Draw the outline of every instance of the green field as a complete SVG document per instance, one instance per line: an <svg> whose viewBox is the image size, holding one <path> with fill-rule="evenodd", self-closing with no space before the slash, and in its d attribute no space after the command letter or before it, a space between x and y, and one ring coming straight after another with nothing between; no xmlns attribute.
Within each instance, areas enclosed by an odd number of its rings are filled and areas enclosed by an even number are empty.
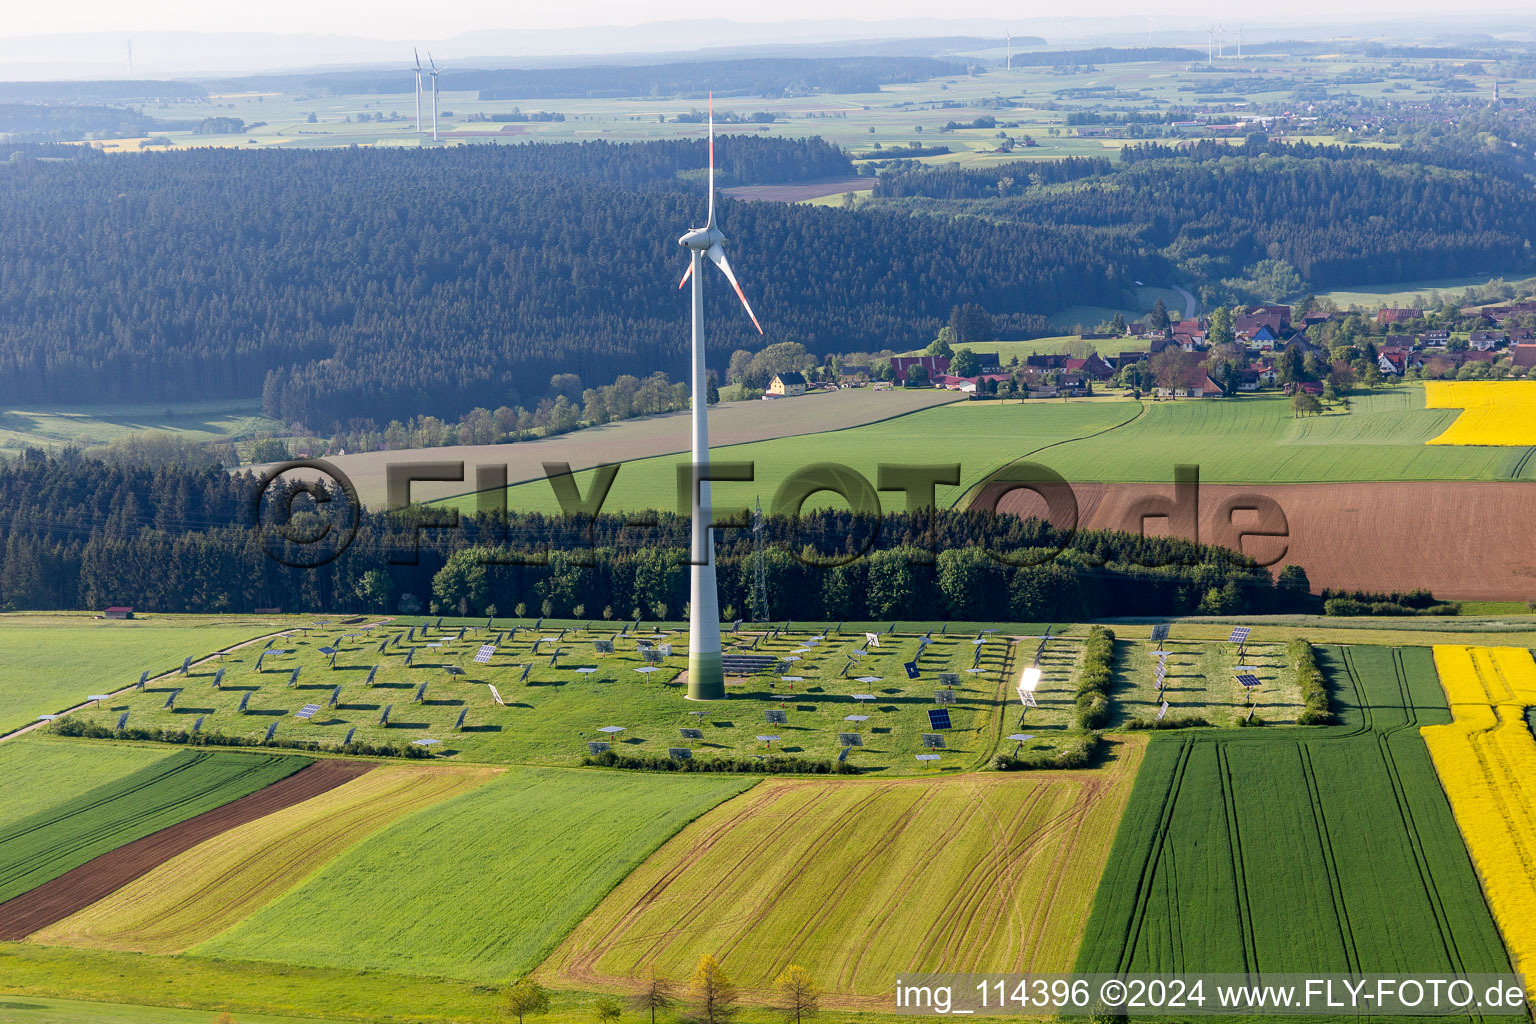
<svg viewBox="0 0 1536 1024"><path fill-rule="evenodd" d="M1517 272L1509 275L1479 274L1460 277L1401 282L1333 290L1316 294L1316 298L1329 300L1345 310L1355 305L1370 313L1381 307L1406 307L1421 299L1433 301L1435 293L1441 293L1441 298L1457 301L1464 289L1482 287L1498 281L1518 282L1528 278L1524 273Z"/></svg>
<svg viewBox="0 0 1536 1024"><path fill-rule="evenodd" d="M130 435L146 431L160 431L191 441L237 440L270 433L281 434L287 430L283 424L263 415L259 399L241 400L211 400L191 402L93 405L85 406L14 407L0 409L0 453L33 447L48 448L69 446L87 448L100 446Z"/></svg>
<svg viewBox="0 0 1536 1024"><path fill-rule="evenodd" d="M1285 648L1282 644L1250 643L1242 661L1262 683L1250 697L1235 680L1236 648L1230 645L1171 638L1160 645L1138 640L1118 642L1112 701L1116 714L1113 725L1154 716L1164 698L1169 702L1169 715L1196 715L1220 727L1236 727L1252 706L1255 716L1268 724L1293 725L1304 707L1293 668L1284 663ZM1158 645L1168 651L1166 684L1160 691L1156 685L1155 672L1158 660L1151 653Z"/></svg>
<svg viewBox="0 0 1536 1024"><path fill-rule="evenodd" d="M727 775L678 777L517 767L480 789L412 815L353 846L283 898L194 951L208 956L403 973L501 984L531 969L625 876L688 821L753 785L754 779Z"/></svg>
<svg viewBox="0 0 1536 1024"><path fill-rule="evenodd" d="M0 829L0 902L4 902L111 850L261 789L311 764L312 759L295 756L185 750L72 798L56 803Z"/></svg>
<svg viewBox="0 0 1536 1024"><path fill-rule="evenodd" d="M616 986L642 979L653 969L664 977L685 978L704 953L712 954L756 1002L768 999L773 979L791 963L818 974L833 1006L889 1007L878 1000L902 972L925 970L1047 972L1069 970L1101 867L1142 752L1142 738L1118 740L1106 766L1094 771L953 776L942 780L771 780L697 821L637 870L571 936L540 972L556 984Z"/></svg>
<svg viewBox="0 0 1536 1024"><path fill-rule="evenodd" d="M1101 883L1076 968L1087 971L1338 972L1507 972L1510 964L1416 726L1450 721L1428 648L1351 647L1320 650L1344 724L1314 731L1197 731L1153 738Z"/></svg>
<svg viewBox="0 0 1536 1024"><path fill-rule="evenodd" d="M95 788L151 766L173 754L173 749L167 747L93 744L87 745L33 733L0 744L0 777L15 780L26 779L26 785L12 785L0 807L0 829L54 805L78 797Z"/></svg>
<svg viewBox="0 0 1536 1024"><path fill-rule="evenodd" d="M815 463L830 462L851 466L875 486L880 464L961 464L962 489L1005 464L1050 445L1101 432L1134 418L1140 409L1128 400L1094 399L1065 402L1044 399L1033 403L959 403L913 413L885 423L713 449L713 461L752 461L755 465L755 482L715 482L711 487L717 519L725 517L731 507L746 508L759 496L766 511L771 511L775 491L792 474ZM687 457L667 456L625 465L616 478L604 510L677 509L676 465L686 465ZM559 512L550 483L541 480L508 488L508 508L517 511ZM898 492L881 493L881 507L901 511L904 500ZM811 499L807 506L847 507L842 499L824 494ZM940 486L938 499L945 504L958 498L959 488ZM584 472L575 475L582 494L589 493L592 473ZM465 496L450 503L468 512L474 508L475 497ZM786 416L791 414L796 399L783 400Z"/></svg>
<svg viewBox="0 0 1536 1024"><path fill-rule="evenodd" d="M1005 634L989 634L977 653L977 633L937 634L920 654L921 633L886 635L858 659L866 634L857 626L821 639L806 629L769 637L757 631L727 637L736 650L788 659L783 668L728 684L731 699L698 714L674 682L686 664L686 633L642 634L675 647L652 673L643 673L635 636L615 637L618 628L528 630L503 638L489 664L473 661L478 649L502 632L433 630L430 640L406 638L421 627L414 621L383 626L347 639L329 631L283 638L258 674L255 664L263 648L249 647L222 658L223 681L217 690L212 662L186 677L174 675L70 716L112 728L125 710L129 727L186 729L203 718L203 731L260 739L275 721L279 740L310 739L338 746L354 728L356 741L403 743L426 737L442 741L434 752L470 761L577 766L604 725L625 728L612 744L616 751L666 756L670 747L692 746L696 757L780 753L825 761L840 753L839 732L865 733L851 760L864 771L915 772L941 671L958 675L944 770L981 767L997 748L1013 683L1015 646ZM1051 646L1052 667L1040 695L1049 716L1041 722L1040 749L1064 745L1078 641L1061 639ZM309 702L323 708L306 722L291 716ZM615 654L597 654L594 640L614 639ZM340 643L335 670L319 648ZM683 741L680 728L702 728L704 740ZM785 711L787 724L768 724L769 709ZM923 676L909 680L902 665L915 660ZM844 722L850 713L870 716L864 724ZM467 710L465 728L455 731L458 715ZM171 709L163 707L173 690L180 690ZM428 686L421 702L413 700L422 682ZM495 686L505 704L496 704L489 687ZM388 725L379 725L385 707L391 707ZM380 666L371 687L366 680L374 665ZM770 748L756 738L777 735ZM548 663L558 646L559 665ZM874 696L861 704L853 694Z"/></svg>
<svg viewBox="0 0 1536 1024"><path fill-rule="evenodd" d="M92 619L89 615L18 613L0 615L0 733L19 728L43 715L56 713L83 702L90 695L110 693L135 683L144 670L156 675L179 667L187 655L199 659L215 651L283 627L272 620L245 616L154 615L129 621Z"/></svg>

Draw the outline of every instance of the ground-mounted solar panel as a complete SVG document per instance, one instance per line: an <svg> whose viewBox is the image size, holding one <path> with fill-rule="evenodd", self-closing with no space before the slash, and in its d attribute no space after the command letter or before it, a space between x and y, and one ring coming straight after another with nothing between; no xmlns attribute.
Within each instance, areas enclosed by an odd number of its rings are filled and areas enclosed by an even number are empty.
<svg viewBox="0 0 1536 1024"><path fill-rule="evenodd" d="M846 732L844 733L839 733L839 741L842 747L862 747L862 734L855 732Z"/></svg>
<svg viewBox="0 0 1536 1024"><path fill-rule="evenodd" d="M251 691L247 691L242 696L236 709L237 713L244 713L247 709L251 695Z"/></svg>
<svg viewBox="0 0 1536 1024"><path fill-rule="evenodd" d="M222 682L226 669L222 667L216 671L212 684L212 688L217 689L221 687Z"/></svg>
<svg viewBox="0 0 1536 1024"><path fill-rule="evenodd" d="M315 714L321 710L321 705L311 703L305 705L295 713L295 717L299 719L306 720L312 719Z"/></svg>
<svg viewBox="0 0 1536 1024"><path fill-rule="evenodd" d="M915 679L920 677L919 667L915 661L904 663L903 667L909 679Z"/></svg>
<svg viewBox="0 0 1536 1024"><path fill-rule="evenodd" d="M676 760L692 760L693 756L693 752L690 748L676 747L670 747L668 753L670 758Z"/></svg>
<svg viewBox="0 0 1536 1024"><path fill-rule="evenodd" d="M1251 634L1252 630L1251 627L1237 627L1232 630L1229 639L1229 643L1240 644L1245 643Z"/></svg>
<svg viewBox="0 0 1536 1024"><path fill-rule="evenodd" d="M852 748L849 746L843 746L836 758L838 762L846 762Z"/></svg>
<svg viewBox="0 0 1536 1024"><path fill-rule="evenodd" d="M960 677L958 673L952 672L942 672L938 674L938 680L941 685L951 687L958 685L960 681Z"/></svg>
<svg viewBox="0 0 1536 1024"><path fill-rule="evenodd" d="M356 726L349 728L349 729L342 743L343 747L351 744L356 731Z"/></svg>
<svg viewBox="0 0 1536 1024"><path fill-rule="evenodd" d="M339 700L341 693L341 686L335 686L328 700L328 707L336 707L339 702Z"/></svg>
<svg viewBox="0 0 1536 1024"><path fill-rule="evenodd" d="M696 728L681 728L680 731L681 738L689 740L701 740L705 737L702 729Z"/></svg>
<svg viewBox="0 0 1536 1024"><path fill-rule="evenodd" d="M1164 623L1160 623L1153 626L1151 632L1151 641L1155 644L1160 643L1168 638L1171 628L1170 624Z"/></svg>
<svg viewBox="0 0 1536 1024"><path fill-rule="evenodd" d="M601 654L610 654L614 653L614 641L611 639L596 639L593 641L594 651Z"/></svg>
<svg viewBox="0 0 1536 1024"><path fill-rule="evenodd" d="M1169 704L1167 700L1163 700L1156 715L1156 720L1161 721L1163 720L1169 708Z"/></svg>
<svg viewBox="0 0 1536 1024"><path fill-rule="evenodd" d="M163 705L163 709L168 709L172 708L180 692L182 692L181 689L173 689L167 697Z"/></svg>
<svg viewBox="0 0 1536 1024"><path fill-rule="evenodd" d="M115 727L116 731L123 731L126 727L130 713L129 711L124 711L120 716Z"/></svg>
<svg viewBox="0 0 1536 1024"><path fill-rule="evenodd" d="M489 644L485 644L480 647L473 659L476 663L489 664L496 651L495 645Z"/></svg>
<svg viewBox="0 0 1536 1024"><path fill-rule="evenodd" d="M952 705L956 703L957 695L953 690L940 690L934 692L934 697L935 703L942 706L947 705Z"/></svg>
<svg viewBox="0 0 1536 1024"><path fill-rule="evenodd" d="M1257 676L1247 673L1236 676L1236 680L1243 686L1250 689L1261 685L1261 681Z"/></svg>
<svg viewBox="0 0 1536 1024"><path fill-rule="evenodd" d="M190 732L194 734L199 732L201 729L205 720L206 716L198 716L191 727Z"/></svg>
<svg viewBox="0 0 1536 1024"><path fill-rule="evenodd" d="M141 674L135 688L140 690L144 689L149 678L149 671L145 670Z"/></svg>
<svg viewBox="0 0 1536 1024"><path fill-rule="evenodd" d="M329 656L333 656L338 653L338 648L331 646L324 646L319 649L319 653Z"/></svg>
<svg viewBox="0 0 1536 1024"><path fill-rule="evenodd" d="M936 730L952 728L949 709L945 708L936 708L927 710L927 713L931 728Z"/></svg>
<svg viewBox="0 0 1536 1024"><path fill-rule="evenodd" d="M274 720L269 726L262 742L267 743L271 742L275 734L277 728L277 724Z"/></svg>
<svg viewBox="0 0 1536 1024"><path fill-rule="evenodd" d="M945 737L941 734L937 733L922 734L922 742L925 749L946 749L946 744Z"/></svg>
<svg viewBox="0 0 1536 1024"><path fill-rule="evenodd" d="M937 761L941 760L941 755L929 753L931 754L921 754L915 755L915 759L927 763L937 762Z"/></svg>
<svg viewBox="0 0 1536 1024"><path fill-rule="evenodd" d="M412 698L412 703L419 703L423 700L428 684L427 682L422 682L416 689Z"/></svg>
<svg viewBox="0 0 1536 1024"><path fill-rule="evenodd" d="M587 745L590 753L595 755L607 752L611 749L610 743L603 741L588 741Z"/></svg>
<svg viewBox="0 0 1536 1024"><path fill-rule="evenodd" d="M787 711L780 709L767 709L765 712L766 724L772 724L787 725Z"/></svg>
<svg viewBox="0 0 1536 1024"><path fill-rule="evenodd" d="M287 686L296 686L300 676L301 671L301 667L296 667L291 671Z"/></svg>
<svg viewBox="0 0 1536 1024"><path fill-rule="evenodd" d="M185 675L188 674L191 666L192 658L191 656L185 657L181 667L181 674Z"/></svg>
<svg viewBox="0 0 1536 1024"><path fill-rule="evenodd" d="M462 731L467 716L468 708L466 707L461 709L453 727L455 731Z"/></svg>
<svg viewBox="0 0 1536 1024"><path fill-rule="evenodd" d="M380 726L387 727L393 704L389 704L383 709L378 723Z"/></svg>
<svg viewBox="0 0 1536 1024"><path fill-rule="evenodd" d="M411 667L417 647L410 647L407 651L403 664L406 667Z"/></svg>
<svg viewBox="0 0 1536 1024"><path fill-rule="evenodd" d="M527 679L531 670L531 664L525 666L519 678L519 682L525 682Z"/></svg>

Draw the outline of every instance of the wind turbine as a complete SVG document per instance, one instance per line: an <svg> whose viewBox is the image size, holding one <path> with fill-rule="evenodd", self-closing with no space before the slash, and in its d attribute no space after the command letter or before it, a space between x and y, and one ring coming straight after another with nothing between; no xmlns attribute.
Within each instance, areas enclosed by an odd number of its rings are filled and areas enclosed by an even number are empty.
<svg viewBox="0 0 1536 1024"><path fill-rule="evenodd" d="M711 92L709 100L708 186L709 192L706 224L683 235L678 242L690 251L690 264L679 285L680 290L692 278L692 459L695 473L691 501L692 523L688 700L717 700L726 697L722 666L716 571L710 490L706 472L709 460L707 415L702 264L706 257L724 273L759 333L763 332L729 264L722 246L724 238L715 221L713 113Z"/></svg>
<svg viewBox="0 0 1536 1024"><path fill-rule="evenodd" d="M423 70L419 60L419 52L413 47L413 53L415 57L415 98L417 133L422 133L422 114L421 109L422 87L422 78Z"/></svg>
<svg viewBox="0 0 1536 1024"><path fill-rule="evenodd" d="M433 142L438 141L438 77L440 73L429 51L429 63L431 67L429 74L431 79L432 95L432 108Z"/></svg>

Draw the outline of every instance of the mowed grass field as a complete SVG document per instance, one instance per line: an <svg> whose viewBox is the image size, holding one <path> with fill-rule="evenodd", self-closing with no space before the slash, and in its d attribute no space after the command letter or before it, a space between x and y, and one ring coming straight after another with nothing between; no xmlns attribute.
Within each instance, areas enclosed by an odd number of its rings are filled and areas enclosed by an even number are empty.
<svg viewBox="0 0 1536 1024"><path fill-rule="evenodd" d="M1175 639L1157 645L1142 640L1118 641L1112 701L1115 725L1155 716L1163 699L1169 703L1169 715L1196 715L1219 727L1237 727L1252 706L1255 717L1267 724L1294 725L1304 706L1293 668L1284 663L1284 645L1250 643L1240 663L1234 645ZM1249 695L1236 680L1237 664L1245 664L1262 683ZM1155 673L1159 659L1151 653L1160 647L1168 652L1165 684L1159 689Z"/></svg>
<svg viewBox="0 0 1536 1024"><path fill-rule="evenodd" d="M809 967L836 1006L878 1006L895 977L908 970L1044 972L1069 969L1107 850L1142 753L1140 737L1116 740L1106 766L1096 771L963 776L941 780L769 780L692 824L629 877L575 930L540 972L549 983L566 987L629 988L653 970L668 978L687 979L701 954L714 954L737 984L761 997L790 963Z"/></svg>
<svg viewBox="0 0 1536 1024"><path fill-rule="evenodd" d="M284 434L287 426L262 414L260 399L243 400L213 400L192 402L0 408L0 451L71 446L87 448L103 445L136 432L155 431L173 434L192 442L242 439L265 433Z"/></svg>
<svg viewBox="0 0 1536 1024"><path fill-rule="evenodd" d="M647 774L517 767L473 791L411 815L349 847L294 890L193 951L202 956L444 977L498 985L535 967L604 896L668 838L701 813L752 786L753 778L727 775L670 777Z"/></svg>
<svg viewBox="0 0 1536 1024"><path fill-rule="evenodd" d="M0 830L51 806L69 801L92 790L152 766L176 753L175 748L148 745L106 744L84 744L34 733L0 743L0 777L11 780L5 799L0 802Z"/></svg>
<svg viewBox="0 0 1536 1024"><path fill-rule="evenodd" d="M946 672L956 675L941 771L981 768L998 747L1016 675L1017 645L1008 633L935 633L925 649L920 632L885 633L871 646L862 628L822 634L805 627L769 636L761 631L727 634L728 650L783 659L767 672L728 682L728 701L706 705L688 703L677 680L686 665L686 631L618 635L620 627L485 630L483 618L461 636L457 626L429 630L416 619L348 633L343 626L275 640L258 673L263 646L244 647L183 677L179 673L70 716L112 729L125 711L131 728L188 730L200 720L204 731L261 740L274 722L278 739L308 739L339 747L350 733L355 740L396 744L436 738L435 753L468 761L579 766L591 741L609 741L617 752L667 756L670 747L692 747L695 759L777 753L824 761L839 755L841 732L862 733L862 744L849 757L861 770L906 773L921 771L922 740ZM1039 748L1065 746L1079 640L1052 641L1053 672L1044 680ZM673 646L652 672L642 672L639 640ZM488 664L473 660L487 642L497 647ZM320 708L308 721L294 717L308 703ZM599 654L595 641L613 640L615 654ZM334 670L321 647L340 646ZM702 740L684 740L683 728L702 729ZM911 680L902 666L915 661L921 675ZM787 723L769 723L769 711L785 713ZM608 725L624 729L615 737L598 731Z"/></svg>
<svg viewBox="0 0 1536 1024"><path fill-rule="evenodd" d="M1077 968L1084 971L1343 972L1503 972L1510 963L1416 726L1449 720L1428 648L1357 647L1320 649L1344 724L1324 729L1203 731L1153 737L1095 900Z"/></svg>
<svg viewBox="0 0 1536 1024"><path fill-rule="evenodd" d="M276 620L256 617L159 615L135 620L96 620L84 614L0 614L0 734L83 702L89 695L110 693L135 683L145 669L156 675L179 667L184 657L202 658L214 651L284 627Z"/></svg>
<svg viewBox="0 0 1536 1024"><path fill-rule="evenodd" d="M124 776L10 823L0 831L0 904L106 852L265 787L313 763L305 757L223 751L183 750Z"/></svg>
<svg viewBox="0 0 1536 1024"><path fill-rule="evenodd" d="M333 790L225 832L177 856L82 911L29 937L29 941L174 954L211 938L278 897L349 846L406 815L482 785L496 776L498 769L480 766L408 766L382 766Z"/></svg>

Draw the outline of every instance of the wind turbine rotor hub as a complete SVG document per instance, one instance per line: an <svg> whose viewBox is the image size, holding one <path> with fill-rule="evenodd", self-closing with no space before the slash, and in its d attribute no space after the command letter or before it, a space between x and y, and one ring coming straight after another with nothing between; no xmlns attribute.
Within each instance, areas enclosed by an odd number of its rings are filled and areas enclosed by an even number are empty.
<svg viewBox="0 0 1536 1024"><path fill-rule="evenodd" d="M724 234L713 225L701 228L695 228L679 238L679 244L685 247L700 251L705 251L724 240Z"/></svg>

